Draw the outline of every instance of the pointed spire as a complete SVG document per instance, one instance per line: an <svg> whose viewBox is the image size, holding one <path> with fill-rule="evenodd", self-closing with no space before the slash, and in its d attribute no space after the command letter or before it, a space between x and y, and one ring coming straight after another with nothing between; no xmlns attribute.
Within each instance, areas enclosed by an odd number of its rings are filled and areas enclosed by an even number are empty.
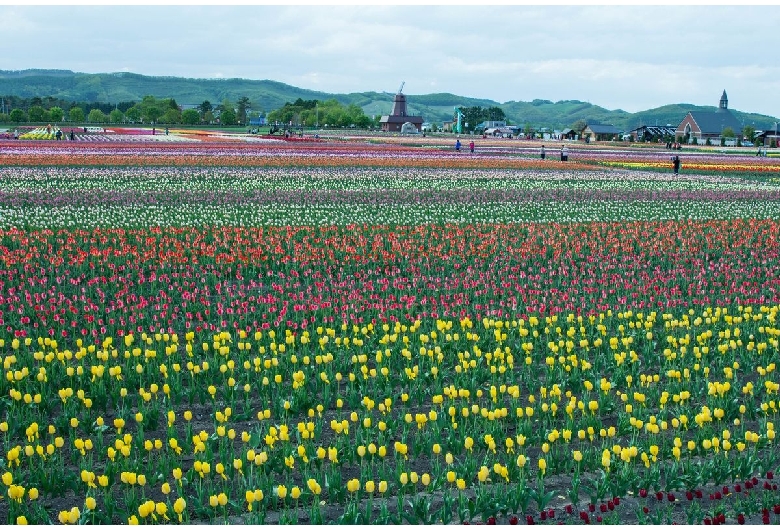
<svg viewBox="0 0 780 530"><path fill-rule="evenodd" d="M724 90L722 96L721 96L719 108L722 109L727 109L728 107L728 100L727 95L725 89Z"/></svg>

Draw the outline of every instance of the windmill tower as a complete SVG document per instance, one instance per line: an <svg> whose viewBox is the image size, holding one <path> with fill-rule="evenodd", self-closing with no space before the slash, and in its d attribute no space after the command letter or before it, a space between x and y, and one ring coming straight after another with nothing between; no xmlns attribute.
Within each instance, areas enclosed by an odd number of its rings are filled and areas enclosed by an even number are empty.
<svg viewBox="0 0 780 530"><path fill-rule="evenodd" d="M423 119L421 116L409 116L407 109L407 103L406 96L402 92L405 82L402 82L400 88L394 97L392 110L390 115L382 116L380 121L383 131L401 131L403 125L408 123L419 131L421 130Z"/></svg>
<svg viewBox="0 0 780 530"><path fill-rule="evenodd" d="M406 96L402 92L405 82L402 83L397 93L394 97L393 106L391 114L393 116L407 116L406 103Z"/></svg>

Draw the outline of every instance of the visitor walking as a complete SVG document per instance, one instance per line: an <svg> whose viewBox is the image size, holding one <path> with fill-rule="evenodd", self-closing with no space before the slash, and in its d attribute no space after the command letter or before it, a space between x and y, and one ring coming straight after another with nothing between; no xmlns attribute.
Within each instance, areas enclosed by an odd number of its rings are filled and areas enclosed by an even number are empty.
<svg viewBox="0 0 780 530"><path fill-rule="evenodd" d="M471 141L469 144L469 148L471 153L473 154L475 149L475 146L474 141Z"/></svg>
<svg viewBox="0 0 780 530"><path fill-rule="evenodd" d="M568 159L568 149L564 144L561 149L561 160L562 162L566 162Z"/></svg>
<svg viewBox="0 0 780 530"><path fill-rule="evenodd" d="M680 159L678 154L671 158L674 172L675 175L678 175L681 164Z"/></svg>
<svg viewBox="0 0 780 530"><path fill-rule="evenodd" d="M545 152L545 146L543 145L541 146L540 155L541 159L544 160L546 155Z"/></svg>

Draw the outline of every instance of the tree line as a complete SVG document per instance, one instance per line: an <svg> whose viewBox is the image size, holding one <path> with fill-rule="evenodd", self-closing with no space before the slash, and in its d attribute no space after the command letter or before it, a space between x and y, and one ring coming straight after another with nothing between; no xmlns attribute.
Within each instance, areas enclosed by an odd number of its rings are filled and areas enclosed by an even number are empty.
<svg viewBox="0 0 780 530"><path fill-rule="evenodd" d="M234 102L226 99L217 105L205 100L194 108L183 109L173 98L157 98L148 94L140 102L100 103L71 102L51 97L20 98L15 96L0 96L0 123L93 123L97 124L106 123L116 124L139 123L173 125L177 124L192 125L219 123L226 126L247 125L250 118L264 116L262 109L255 109L248 97L242 97ZM378 118L369 118L357 104L343 105L334 99L325 101L311 100L304 101L300 98L294 102L288 102L282 108L269 112L266 116L268 123L309 127L324 125L335 127L354 127L365 128L378 124Z"/></svg>
<svg viewBox="0 0 780 530"><path fill-rule="evenodd" d="M378 117L371 118L366 116L362 108L355 104L343 105L333 98L325 101L313 100L303 100L299 98L294 102L288 102L282 107L268 113L267 119L269 123L277 123L283 126L310 127L326 126L343 128L348 127L367 128L378 124Z"/></svg>
<svg viewBox="0 0 780 530"><path fill-rule="evenodd" d="M94 103L74 102L51 97L22 98L14 96L0 96L0 123L61 123L65 122L78 123L100 123L123 124L127 123L174 124L194 125L220 123L224 125L246 124L249 119L252 105L249 99L245 97L239 98L235 103L226 99L221 103L215 105L206 100L194 108L184 109L172 98L157 98L150 95L145 97L139 102L132 101L113 104L109 103Z"/></svg>

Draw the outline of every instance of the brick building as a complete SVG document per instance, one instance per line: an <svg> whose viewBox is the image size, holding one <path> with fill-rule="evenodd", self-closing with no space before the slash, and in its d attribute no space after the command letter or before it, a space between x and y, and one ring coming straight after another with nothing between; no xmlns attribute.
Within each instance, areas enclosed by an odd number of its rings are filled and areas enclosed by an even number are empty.
<svg viewBox="0 0 780 530"><path fill-rule="evenodd" d="M730 127L737 137L741 136L742 125L728 108L728 101L725 89L719 103L719 108L715 111L689 111L685 117L676 129L675 134L676 141L693 143L695 137L697 143L702 144L709 140L714 144L719 144L723 130Z"/></svg>

